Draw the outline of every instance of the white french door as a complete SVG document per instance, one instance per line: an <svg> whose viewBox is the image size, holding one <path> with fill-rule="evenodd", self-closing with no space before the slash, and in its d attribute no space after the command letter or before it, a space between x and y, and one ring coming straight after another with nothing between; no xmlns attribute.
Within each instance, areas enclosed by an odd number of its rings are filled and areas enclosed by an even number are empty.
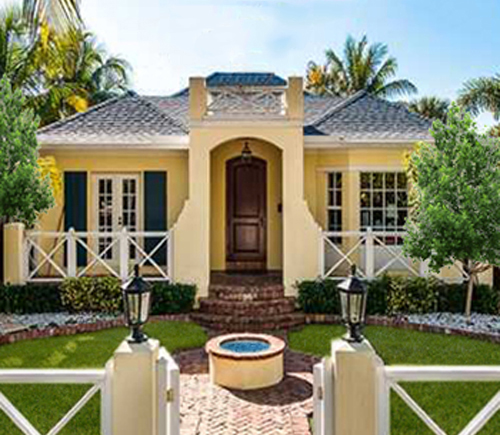
<svg viewBox="0 0 500 435"><path fill-rule="evenodd" d="M130 232L134 232L140 230L139 195L139 175L121 174L95 175L94 190L94 195L95 201L94 210L95 216L94 221L97 231L102 232L119 232L125 227ZM113 243L113 239L108 237L99 237L97 243L97 251L105 260L114 261L118 261L118 245L116 244L110 249L107 248ZM130 247L130 259L135 259L136 255L136 250Z"/></svg>

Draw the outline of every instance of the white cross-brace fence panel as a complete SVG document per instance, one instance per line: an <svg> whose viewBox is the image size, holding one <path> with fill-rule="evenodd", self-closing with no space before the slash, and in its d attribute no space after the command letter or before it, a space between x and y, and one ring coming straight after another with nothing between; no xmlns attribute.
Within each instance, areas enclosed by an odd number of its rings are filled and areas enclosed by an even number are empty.
<svg viewBox="0 0 500 435"><path fill-rule="evenodd" d="M390 426L384 414L390 409L390 391L393 390L435 435L447 435L447 434L399 383L406 382L500 382L500 366L389 366L384 368L383 378L379 384L379 419L388 423L380 426L380 435L390 435ZM495 395L467 425L458 435L477 435L481 430L500 409L500 390Z"/></svg>
<svg viewBox="0 0 500 435"><path fill-rule="evenodd" d="M157 416L158 414L157 431L158 435L180 435L180 372L177 364L165 348L161 347L157 364L157 379L158 409Z"/></svg>
<svg viewBox="0 0 500 435"><path fill-rule="evenodd" d="M130 232L125 228L118 232L76 231L72 228L66 232L30 231L26 232L25 255L25 273L27 282L60 281L66 278L89 276L96 273L96 267L99 275L104 273L117 278L125 282L133 276L133 265L148 266L151 271L143 278L153 281L170 281L172 277L172 246L169 231L140 231ZM84 265L78 265L78 250L86 254L87 259ZM160 254L164 255L166 261L165 265L159 263L157 259ZM99 246L102 240L106 241L105 245Z"/></svg>
<svg viewBox="0 0 500 435"><path fill-rule="evenodd" d="M0 385L5 384L91 384L90 388L69 411L65 414L46 435L57 435L88 402L92 397L100 391L103 403L110 403L110 396L111 394L108 376L108 371L104 370L29 370L8 369L4 370L0 370ZM0 408L24 435L42 435L17 408L8 400L6 396L0 393ZM101 435L111 435L111 406L102 406L101 413Z"/></svg>

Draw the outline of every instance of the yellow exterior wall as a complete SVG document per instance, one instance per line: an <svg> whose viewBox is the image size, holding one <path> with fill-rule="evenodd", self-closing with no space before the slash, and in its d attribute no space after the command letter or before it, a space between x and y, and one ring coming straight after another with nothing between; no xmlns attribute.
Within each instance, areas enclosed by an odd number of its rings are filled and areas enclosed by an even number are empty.
<svg viewBox="0 0 500 435"><path fill-rule="evenodd" d="M210 265L212 270L226 270L226 162L231 159L240 155L244 145L243 140L235 140L224 144L213 150L211 154L210 177L211 199L210 252L211 258ZM282 201L282 186L281 153L279 149L268 143L253 140L248 142L253 155L267 161L267 269L272 270L280 270L282 266L282 214L278 212L278 206Z"/></svg>
<svg viewBox="0 0 500 435"><path fill-rule="evenodd" d="M143 187L142 176L145 171L167 171L167 227L171 228L176 221L186 201L188 192L188 153L177 151L173 152L165 151L128 151L124 150L104 151L95 150L86 152L76 151L46 151L42 149L41 156L51 155L55 157L57 165L61 171L88 171L87 186L87 214L88 230L97 229L94 221L94 202L93 175L100 174L139 174L139 188L140 196L139 210L142 215ZM57 206L42 217L40 225L42 230L49 231L64 230L62 217L62 204L63 198L59 198Z"/></svg>

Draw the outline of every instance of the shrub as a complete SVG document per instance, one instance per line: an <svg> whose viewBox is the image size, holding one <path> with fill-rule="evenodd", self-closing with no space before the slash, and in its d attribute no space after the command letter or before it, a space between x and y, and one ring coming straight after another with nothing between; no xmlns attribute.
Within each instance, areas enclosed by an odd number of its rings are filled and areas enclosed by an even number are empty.
<svg viewBox="0 0 500 435"><path fill-rule="evenodd" d="M466 300L467 290L466 284L443 284L439 287L439 297L438 310L444 312L463 313L463 308ZM494 315L499 314L500 295L498 289L485 284L480 284L476 286L473 296L472 311L484 314L490 314Z"/></svg>
<svg viewBox="0 0 500 435"><path fill-rule="evenodd" d="M154 283L152 290L152 298L151 315L183 313L190 312L193 308L197 290L195 285L175 283Z"/></svg>
<svg viewBox="0 0 500 435"><path fill-rule="evenodd" d="M429 279L417 277L413 278L397 277L391 277L389 281L387 300L387 313L391 315L400 314L421 314L436 311L438 307L438 288L439 284L437 280L432 278Z"/></svg>
<svg viewBox="0 0 500 435"><path fill-rule="evenodd" d="M340 314L340 304L336 282L332 280L325 280L303 281L297 284L298 292L298 303L302 311L306 313L323 314Z"/></svg>
<svg viewBox="0 0 500 435"><path fill-rule="evenodd" d="M63 306L61 300L58 286L51 284L28 284L26 285L0 285L0 312L4 313L21 314L28 314L46 312L59 312L63 310Z"/></svg>
<svg viewBox="0 0 500 435"><path fill-rule="evenodd" d="M61 286L61 299L65 308L72 312L88 311L105 312L109 313L118 312L121 308L122 304L121 285L118 279L111 277L100 277L96 278L90 277L82 277L80 278L71 278L64 280Z"/></svg>
<svg viewBox="0 0 500 435"><path fill-rule="evenodd" d="M387 313L388 293L390 285L390 279L386 274L381 277L367 282L368 288L367 310L367 314L372 315L378 314L383 315Z"/></svg>

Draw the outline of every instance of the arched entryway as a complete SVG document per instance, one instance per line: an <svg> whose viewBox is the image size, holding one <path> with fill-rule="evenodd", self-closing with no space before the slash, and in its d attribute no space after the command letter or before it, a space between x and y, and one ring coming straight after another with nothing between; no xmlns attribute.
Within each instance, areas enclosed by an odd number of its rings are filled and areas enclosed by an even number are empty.
<svg viewBox="0 0 500 435"><path fill-rule="evenodd" d="M261 140L250 138L240 138L221 144L211 152L210 196L211 214L210 243L211 261L211 271L243 271L250 272L281 271L283 262L282 189L282 153L280 149L271 144Z"/></svg>

